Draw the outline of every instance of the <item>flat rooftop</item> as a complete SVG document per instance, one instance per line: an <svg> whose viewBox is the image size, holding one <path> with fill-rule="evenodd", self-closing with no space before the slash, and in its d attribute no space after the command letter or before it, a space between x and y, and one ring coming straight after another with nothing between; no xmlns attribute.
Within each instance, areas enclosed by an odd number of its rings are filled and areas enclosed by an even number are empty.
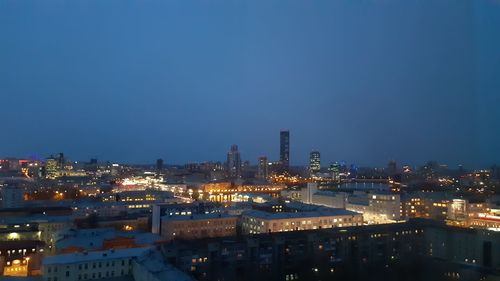
<svg viewBox="0 0 500 281"><path fill-rule="evenodd" d="M135 248L123 249L100 251L81 253L76 253L64 254L52 256L45 257L43 261L43 265L73 264L77 263L98 261L120 259L137 257L145 253L152 248L149 247L145 247L141 248Z"/></svg>
<svg viewBox="0 0 500 281"><path fill-rule="evenodd" d="M308 211L300 212L278 212L274 213L257 210L253 210L244 212L243 215L246 216L255 217L263 219L292 219L303 218L320 217L343 216L347 216L362 215L356 212L350 211L343 209L337 209L331 208L327 210Z"/></svg>

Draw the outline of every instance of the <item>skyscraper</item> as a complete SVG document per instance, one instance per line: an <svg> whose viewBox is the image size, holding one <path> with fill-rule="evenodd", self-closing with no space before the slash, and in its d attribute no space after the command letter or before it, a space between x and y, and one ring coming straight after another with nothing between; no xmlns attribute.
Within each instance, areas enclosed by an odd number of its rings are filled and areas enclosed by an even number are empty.
<svg viewBox="0 0 500 281"><path fill-rule="evenodd" d="M287 169L288 171L290 159L289 161L290 143L290 134L288 130L282 130L280 133L280 161L286 171Z"/></svg>
<svg viewBox="0 0 500 281"><path fill-rule="evenodd" d="M268 162L267 157L263 156L260 156L258 160L258 170L257 177L261 178L265 178L264 179L268 177Z"/></svg>
<svg viewBox="0 0 500 281"><path fill-rule="evenodd" d="M48 158L47 159L45 166L45 174L46 178L52 179L56 178L59 174L60 170L60 166L59 165L60 161L52 156Z"/></svg>
<svg viewBox="0 0 500 281"><path fill-rule="evenodd" d="M156 169L157 173L161 173L163 169L163 159L159 158L161 159L157 159L156 162Z"/></svg>
<svg viewBox="0 0 500 281"><path fill-rule="evenodd" d="M63 153L59 153L57 157L57 159L58 165L60 170L63 170L64 169L65 161L64 155Z"/></svg>
<svg viewBox="0 0 500 281"><path fill-rule="evenodd" d="M227 164L229 177L233 178L237 178L240 177L241 173L241 160L240 153L238 150L238 146L236 145L232 145L230 150L227 155Z"/></svg>
<svg viewBox="0 0 500 281"><path fill-rule="evenodd" d="M337 162L330 164L329 170L331 174L332 179L335 181L340 181L340 164Z"/></svg>
<svg viewBox="0 0 500 281"><path fill-rule="evenodd" d="M320 152L318 151L312 151L310 154L310 165L309 170L310 168L310 173L312 174L320 172L321 167L320 160Z"/></svg>

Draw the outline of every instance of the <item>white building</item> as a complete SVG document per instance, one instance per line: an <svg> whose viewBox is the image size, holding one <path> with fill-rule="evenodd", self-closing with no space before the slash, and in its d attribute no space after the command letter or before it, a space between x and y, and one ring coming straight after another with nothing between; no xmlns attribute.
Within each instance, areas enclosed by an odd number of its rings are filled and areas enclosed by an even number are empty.
<svg viewBox="0 0 500 281"><path fill-rule="evenodd" d="M363 223L363 215L361 214L341 209L321 209L323 210L295 212L280 212L274 213L257 210L248 211L243 213L242 218L242 225L243 233L250 234L277 232L295 231L326 228L344 227L362 225Z"/></svg>
<svg viewBox="0 0 500 281"><path fill-rule="evenodd" d="M312 204L325 206L327 207L345 209L346 207L347 195L348 194L344 192L322 191L318 191L312 195Z"/></svg>

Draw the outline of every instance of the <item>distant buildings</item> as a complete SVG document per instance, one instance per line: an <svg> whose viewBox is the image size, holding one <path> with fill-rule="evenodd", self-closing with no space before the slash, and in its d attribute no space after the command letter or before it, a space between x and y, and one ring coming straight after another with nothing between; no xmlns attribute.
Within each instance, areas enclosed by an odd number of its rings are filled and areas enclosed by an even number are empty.
<svg viewBox="0 0 500 281"><path fill-rule="evenodd" d="M228 174L230 178L239 178L241 175L241 167L242 165L240 152L238 150L238 146L236 145L232 145L230 150L227 155L227 164Z"/></svg>
<svg viewBox="0 0 500 281"><path fill-rule="evenodd" d="M321 167L320 152L318 151L313 151L310 153L310 157L309 162L310 163L309 168L311 174L314 174L320 172Z"/></svg>
<svg viewBox="0 0 500 281"><path fill-rule="evenodd" d="M226 202L233 201L238 193L257 193L261 194L264 193L272 195L277 195L287 186L278 184L246 185L236 185L229 182L216 182L214 183L206 183L201 186L203 193L209 194L208 201Z"/></svg>
<svg viewBox="0 0 500 281"><path fill-rule="evenodd" d="M287 170L289 169L290 161L290 134L288 130L282 130L280 133L280 161L283 166L284 169Z"/></svg>
<svg viewBox="0 0 500 281"><path fill-rule="evenodd" d="M257 177L259 178L266 179L268 176L269 171L268 166L269 166L267 157L263 156L260 156L258 160L258 168Z"/></svg>

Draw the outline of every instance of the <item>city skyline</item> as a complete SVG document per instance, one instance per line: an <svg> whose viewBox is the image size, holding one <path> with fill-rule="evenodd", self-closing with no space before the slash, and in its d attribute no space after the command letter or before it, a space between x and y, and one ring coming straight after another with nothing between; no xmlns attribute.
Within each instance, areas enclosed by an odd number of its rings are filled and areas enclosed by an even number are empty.
<svg viewBox="0 0 500 281"><path fill-rule="evenodd" d="M500 0L365 0L253 0L231 1L97 0L71 1L0 0L0 281L253 281L257 280L300 281L340 280L489 281L500 279Z"/></svg>
<svg viewBox="0 0 500 281"><path fill-rule="evenodd" d="M281 162L286 171L290 167L311 167L313 154L317 154L314 166L320 166L319 161L321 151L317 149L312 149L307 155L306 163L294 163L290 161L290 154L292 153L290 147L290 130L281 129L279 132L279 149L277 157L269 157L270 154L263 153L257 156L255 159L242 157L237 144L231 144L229 152L226 151L226 155L221 158L198 160L190 160L183 162L167 162L166 165L183 165L191 163L196 163L217 162L224 163L233 169L241 168L242 164L247 161L252 165L258 166L263 156L269 163L274 162ZM415 167L424 165L430 162L434 162L445 165L452 169L464 168L475 169L490 167L498 163L492 163L489 165L482 165L464 167L463 161L455 164L443 162L436 159L428 159L418 163L410 160L403 160L394 158L390 158L385 162L367 164L362 162L356 162L343 159L323 159L327 165L340 163L354 165L361 167L383 167L394 162L400 166L405 165L409 165ZM117 161L114 159L99 158L98 156L94 155L86 158L71 158L71 161L85 162L90 160L94 160L102 162L111 162L115 163L144 165L153 164L158 165L158 160L162 160L163 166L163 158L153 159L155 160L148 159L142 162L124 161ZM64 153L58 152L45 155L37 154L31 154L28 156L22 157L14 155L0 155L0 158L7 158L11 157L23 159L33 159L45 161L48 163L52 160L57 159L64 159ZM238 176L240 171L235 170L233 176ZM231 156L234 152L236 156ZM235 166L235 162L240 164ZM302 158L302 154L301 156L297 158ZM62 160L56 160L59 162Z"/></svg>

